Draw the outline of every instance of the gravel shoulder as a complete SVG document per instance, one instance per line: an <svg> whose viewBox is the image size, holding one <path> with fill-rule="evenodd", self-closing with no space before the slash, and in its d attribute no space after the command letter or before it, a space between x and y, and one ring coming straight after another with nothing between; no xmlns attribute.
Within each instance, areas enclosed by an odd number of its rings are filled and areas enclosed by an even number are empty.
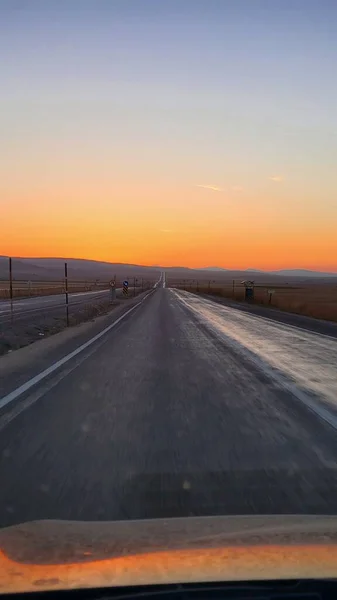
<svg viewBox="0 0 337 600"><path fill-rule="evenodd" d="M55 334L66 328L66 311L63 297L55 296L46 296L17 301L12 322L8 310L9 302L0 304L0 356L28 345L41 339ZM109 290L98 293L91 293L73 294L69 296L69 323L70 327L108 313L117 307L133 300L133 296L125 300L119 293L115 300L111 302ZM137 293L137 297L142 295Z"/></svg>

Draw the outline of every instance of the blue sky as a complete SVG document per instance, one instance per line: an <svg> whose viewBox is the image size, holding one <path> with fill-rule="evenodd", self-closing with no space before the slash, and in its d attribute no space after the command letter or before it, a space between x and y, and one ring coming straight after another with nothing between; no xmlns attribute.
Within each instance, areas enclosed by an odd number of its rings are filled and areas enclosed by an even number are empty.
<svg viewBox="0 0 337 600"><path fill-rule="evenodd" d="M111 190L132 187L128 200L132 206L144 202L144 194L134 189L153 189L161 212L169 220L177 220L184 197L191 214L215 225L223 215L223 209L214 197L205 202L198 196L194 197L190 188L201 185L216 187L225 193L229 216L234 218L238 210L257 219L267 219L265 226L286 227L290 214L302 219L309 236L317 224L323 234L337 218L336 198L337 124L337 45L335 31L337 3L333 1L293 0L175 0L170 2L133 0L81 0L47 1L0 0L1 99L0 108L2 177L5 194L19 207L22 188L34 190L59 185L60 191L78 189L83 178L88 188L98 186L102 193L102 206ZM149 210L154 214L154 200L150 191ZM233 206L240 191L240 208ZM166 198L164 187L171 190L170 198ZM20 181L15 177L20 164ZM74 203L81 201L75 193Z"/></svg>

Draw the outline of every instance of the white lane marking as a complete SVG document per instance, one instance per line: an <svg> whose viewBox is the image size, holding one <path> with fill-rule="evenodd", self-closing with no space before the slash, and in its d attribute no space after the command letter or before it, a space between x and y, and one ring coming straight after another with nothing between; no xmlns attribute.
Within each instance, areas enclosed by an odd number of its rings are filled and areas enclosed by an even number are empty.
<svg viewBox="0 0 337 600"><path fill-rule="evenodd" d="M279 321L276 319L262 315L255 314L248 311L244 311L239 308L229 307L234 309L232 310L238 310L247 314L249 314L259 319L266 320L275 324L275 323L294 330L298 330L308 334L308 333L319 337L323 336L336 342L337 338L328 334L319 332L302 326L289 324L282 321ZM321 321L324 323L335 325L335 323L328 321ZM300 316L295 313L290 313L285 313L289 315Z"/></svg>
<svg viewBox="0 0 337 600"><path fill-rule="evenodd" d="M52 304L63 299L65 294L61 293L62 294L53 294L46 296L37 296L33 298L13 299L13 305L14 309L25 310L27 305L42 304ZM104 293L109 293L109 289L103 289L105 290L100 290L85 292L74 293L70 291L69 294L69 300L73 297L81 296L94 295L98 295ZM6 301L0 303L0 305L3 310L0 310L0 314L4 312L10 312L10 302ZM121 289L122 288L117 288L117 291Z"/></svg>
<svg viewBox="0 0 337 600"><path fill-rule="evenodd" d="M64 298L64 294L53 296L48 298L48 302L46 302L47 298L43 300L45 305L34 308L28 308L25 306L19 306L14 303L14 316L16 319L21 317L25 317L26 315L34 312L38 312L42 310L51 310L61 308L65 305ZM75 306L79 306L83 303L78 302L73 304L70 300L76 296L85 296L88 294L94 295L95 294L98 298L98 294L104 293L109 294L109 290L103 290L96 292L83 292L75 294L69 294L69 306L73 307ZM9 322L11 313L10 308L5 310L0 310L0 315L4 315L5 318L8 317L7 321L3 319L2 323ZM117 288L116 291L120 292L122 288ZM22 300L19 300L21 301L16 301L22 303L26 301ZM42 297L38 299L43 301ZM34 298L35 302L38 300Z"/></svg>
<svg viewBox="0 0 337 600"><path fill-rule="evenodd" d="M280 326L302 332L319 337L323 336L336 342L337 337L324 333L319 332L303 326L289 324L271 317L251 312L244 307L238 307L211 300L207 298L197 296L197 295L191 292L181 290L177 288L171 288L173 292L183 297L183 293L186 296L195 298L212 307L216 306L221 308L228 309L250 316L254 319L265 320L276 326ZM296 317L302 317L299 314L286 311L278 311L276 308L275 313L278 314L288 315ZM325 324L336 325L336 323L330 321L320 320ZM321 321L318 319L313 319L314 320Z"/></svg>
<svg viewBox="0 0 337 600"><path fill-rule="evenodd" d="M108 340L102 338L96 345L82 355L80 355L66 367L59 372L55 374L53 378L47 380L39 386L33 388L26 398L19 402L14 404L14 406L3 414L0 418L0 431L2 430L20 414L26 410L55 387L64 379L97 351Z"/></svg>
<svg viewBox="0 0 337 600"><path fill-rule="evenodd" d="M0 399L0 408L2 408L14 400L51 374L91 345L111 330L129 314L142 304L142 302L149 296L147 295L139 302L110 325L78 348L55 363L19 387Z"/></svg>
<svg viewBox="0 0 337 600"><path fill-rule="evenodd" d="M91 291L87 292L73 293L69 293L69 298L73 297L90 295L106 293L110 293L109 292L108 288L103 290ZM116 288L116 291L120 290L122 288Z"/></svg>
<svg viewBox="0 0 337 600"><path fill-rule="evenodd" d="M226 344L256 367L282 388L286 390L303 403L308 409L326 422L335 429L337 429L337 416L321 404L298 387L287 378L287 374L275 368L266 362L263 358L241 343L222 330L217 329L211 321L204 320L197 309L187 302L188 298L177 290L174 289L170 291L197 319L208 325ZM232 310L228 307L224 307L227 309ZM208 302L214 305L210 300ZM332 339L336 342L336 338Z"/></svg>

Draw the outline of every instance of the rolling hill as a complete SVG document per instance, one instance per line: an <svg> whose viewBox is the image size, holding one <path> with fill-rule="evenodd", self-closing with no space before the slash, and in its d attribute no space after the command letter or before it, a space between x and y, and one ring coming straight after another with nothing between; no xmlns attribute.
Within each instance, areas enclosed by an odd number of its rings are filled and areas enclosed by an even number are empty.
<svg viewBox="0 0 337 600"><path fill-rule="evenodd" d="M194 269L178 266L166 267L104 262L84 259L60 258L24 258L12 258L13 278L17 280L27 280L36 281L41 280L58 281L64 278L64 263L68 262L68 277L74 280L93 280L97 279L107 281L116 275L118 279L137 277L156 279L160 271L164 270L174 278L215 278L238 279L253 278L257 281L266 280L271 281L295 279L299 281L308 280L325 281L337 278L337 273L315 271L302 269L287 269L268 272L254 269L240 270L230 270L218 267L209 267L198 269ZM0 256L0 280L8 280L8 256Z"/></svg>

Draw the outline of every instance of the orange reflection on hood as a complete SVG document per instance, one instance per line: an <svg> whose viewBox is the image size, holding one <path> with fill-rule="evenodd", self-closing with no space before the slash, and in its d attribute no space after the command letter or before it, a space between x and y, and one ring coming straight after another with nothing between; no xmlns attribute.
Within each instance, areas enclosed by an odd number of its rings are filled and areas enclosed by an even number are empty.
<svg viewBox="0 0 337 600"><path fill-rule="evenodd" d="M20 563L9 558L4 552L0 550L0 589L2 593L95 587L119 586L184 582L256 580L270 579L336 577L337 573L337 545L272 545L165 551L116 557L108 559L55 565L51 564L47 565Z"/></svg>

